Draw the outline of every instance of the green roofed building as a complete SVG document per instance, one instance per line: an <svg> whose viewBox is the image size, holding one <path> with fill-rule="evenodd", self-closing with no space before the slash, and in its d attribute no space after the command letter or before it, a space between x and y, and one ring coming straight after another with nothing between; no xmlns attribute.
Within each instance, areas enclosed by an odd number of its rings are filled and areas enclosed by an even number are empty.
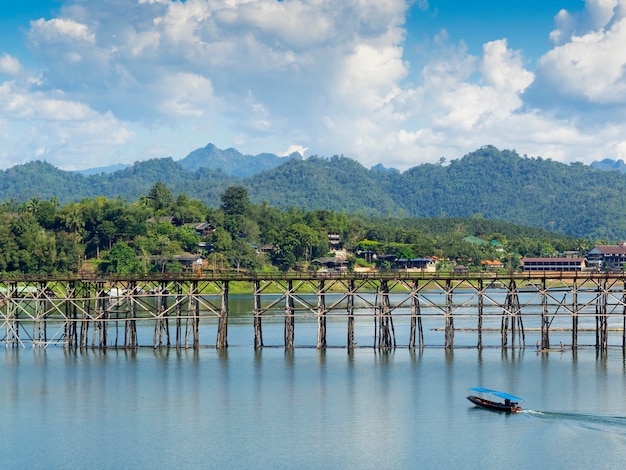
<svg viewBox="0 0 626 470"><path fill-rule="evenodd" d="M489 243L488 241L479 238L474 236L468 236L462 239L464 240L462 241L478 245L485 245Z"/></svg>

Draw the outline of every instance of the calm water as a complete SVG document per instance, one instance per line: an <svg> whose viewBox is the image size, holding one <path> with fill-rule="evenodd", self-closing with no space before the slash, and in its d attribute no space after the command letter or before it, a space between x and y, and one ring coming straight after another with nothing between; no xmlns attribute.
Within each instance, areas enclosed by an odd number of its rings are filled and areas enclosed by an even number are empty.
<svg viewBox="0 0 626 470"><path fill-rule="evenodd" d="M621 349L610 349L606 357L598 357L594 349L538 354L532 349L503 352L495 347L481 351L462 347L451 352L429 345L422 352L400 349L384 354L367 347L350 352L338 347L321 352L309 347L287 352L278 347L254 352L251 319L243 313L229 324L229 349L224 353L208 347L195 351L158 350L69 352L58 346L46 350L10 349L1 352L0 418L3 431L0 456L0 468L465 468L621 468L626 458L626 360ZM525 412L513 416L475 409L465 398L471 385L504 390L524 398ZM296 322L296 338L307 344L315 343L315 322ZM280 344L283 329L280 322L264 324L265 344ZM345 344L345 322L329 323L329 343ZM370 323L356 329L360 346L372 344ZM475 345L475 333L456 333L455 344ZM438 344L443 333L427 328L427 344ZM493 333L484 338L487 344L499 344L499 334ZM214 327L207 324L201 335L214 335ZM535 337L528 331L526 344L534 344ZM399 333L406 327L398 321Z"/></svg>

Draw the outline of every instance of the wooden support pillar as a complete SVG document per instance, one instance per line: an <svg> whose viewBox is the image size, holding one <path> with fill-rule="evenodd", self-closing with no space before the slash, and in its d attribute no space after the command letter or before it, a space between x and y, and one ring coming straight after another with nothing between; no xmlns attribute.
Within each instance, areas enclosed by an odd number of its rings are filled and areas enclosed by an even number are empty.
<svg viewBox="0 0 626 470"><path fill-rule="evenodd" d="M550 318L548 309L546 285L546 280L547 279L543 278L541 284L541 296L542 314L541 339L541 343L542 349L549 349L550 347L549 331L550 323Z"/></svg>
<svg viewBox="0 0 626 470"><path fill-rule="evenodd" d="M44 346L47 340L46 333L46 323L45 319L46 303L45 298L46 282L40 282L36 284L36 294L33 300L33 343L33 347L36 346L40 348Z"/></svg>
<svg viewBox="0 0 626 470"><path fill-rule="evenodd" d="M598 297L598 301L596 305L596 349L604 350L605 341L605 329L606 307L606 282L603 282L603 287L602 285L601 291Z"/></svg>
<svg viewBox="0 0 626 470"><path fill-rule="evenodd" d="M198 313L199 309L197 294L197 284L193 283L189 286L187 313L185 320L184 349L188 349L190 347L189 336L195 336L195 319ZM195 342L195 338L192 338L192 347Z"/></svg>
<svg viewBox="0 0 626 470"><path fill-rule="evenodd" d="M519 347L523 349L526 345L526 334L524 331L524 322L522 316L522 310L519 301L519 295L517 292L517 285L514 279L510 279L503 316L502 329L502 347L506 350L508 342L508 334L507 330L510 322L511 328L511 349L515 349L515 344L516 340L519 340Z"/></svg>
<svg viewBox="0 0 626 470"><path fill-rule="evenodd" d="M507 294L503 308L502 314L501 325L501 349L508 349L508 334L509 320L511 315L512 303L512 296L516 289L516 286L512 279L511 279L507 288Z"/></svg>
<svg viewBox="0 0 626 470"><path fill-rule="evenodd" d="M522 308L519 302L519 296L516 290L514 299L515 311L515 319L517 323L517 331L519 339L519 345L520 349L526 348L526 331L524 331L524 319L522 316Z"/></svg>
<svg viewBox="0 0 626 470"><path fill-rule="evenodd" d="M194 290L196 299L193 320L192 324L193 326L193 347L197 349L199 346L199 336L200 314L200 309L201 305L200 300L198 297L200 295L199 288L197 281L194 281Z"/></svg>
<svg viewBox="0 0 626 470"><path fill-rule="evenodd" d="M483 348L482 335L483 313L484 307L483 291L484 287L482 278L478 280L478 316L477 327L478 337L477 346L480 351Z"/></svg>
<svg viewBox="0 0 626 470"><path fill-rule="evenodd" d="M75 281L71 281L66 284L64 291L65 293L65 323L64 332L66 345L71 348L75 348L77 345L77 311L78 293L77 284Z"/></svg>
<svg viewBox="0 0 626 470"><path fill-rule="evenodd" d="M253 284L254 288L253 296L254 318L254 349L263 348L262 321L262 313L261 292L261 288L260 281L255 280Z"/></svg>
<svg viewBox="0 0 626 470"><path fill-rule="evenodd" d="M598 293L596 305L596 349L605 352L608 348L608 307L607 280L603 280L602 286L598 285Z"/></svg>
<svg viewBox="0 0 626 470"><path fill-rule="evenodd" d="M83 306L83 312L81 316L79 337L78 344L81 349L88 347L89 330L88 332L89 324L89 317L90 319L97 304L97 298L94 304L92 299L97 297L98 293L97 286L91 282L83 283L81 291Z"/></svg>
<svg viewBox="0 0 626 470"><path fill-rule="evenodd" d="M396 344L390 305L388 282L385 280L380 280L380 302L378 328L379 329L378 340L378 349L384 349L395 348Z"/></svg>
<svg viewBox="0 0 626 470"><path fill-rule="evenodd" d="M127 312L127 316L125 323L124 348L137 348L137 329L136 325L137 307L137 296L143 295L135 282L132 282L129 287L131 294L128 299Z"/></svg>
<svg viewBox="0 0 626 470"><path fill-rule="evenodd" d="M229 285L229 281L225 280L226 281L222 281L221 304L221 308L218 326L216 348L219 349L227 348L228 346L227 334L228 326L228 303Z"/></svg>
<svg viewBox="0 0 626 470"><path fill-rule="evenodd" d="M353 279L348 280L347 307L347 315L348 319L347 330L347 348L350 350L354 349L355 344L355 339L354 332L355 328L354 305L354 299L355 283Z"/></svg>
<svg viewBox="0 0 626 470"><path fill-rule="evenodd" d="M578 285L576 279L572 286L572 334L571 341L573 350L576 350L578 346L577 335L578 337L578 320L579 308L577 295L578 291Z"/></svg>
<svg viewBox="0 0 626 470"><path fill-rule="evenodd" d="M451 280L447 278L446 283L446 296L445 319L445 349L452 349L454 345L454 334L453 303L453 289Z"/></svg>
<svg viewBox="0 0 626 470"><path fill-rule="evenodd" d="M290 349L294 347L294 334L295 312L293 293L293 281L289 280L287 283L287 291L285 295L285 309L284 332L284 345L286 349Z"/></svg>
<svg viewBox="0 0 626 470"><path fill-rule="evenodd" d="M317 349L325 348L327 344L326 335L326 323L327 319L325 301L325 284L323 280L318 282L317 301L318 301L317 308L318 331L317 342Z"/></svg>
<svg viewBox="0 0 626 470"><path fill-rule="evenodd" d="M156 348L162 346L162 340L161 333L163 309L163 297L162 286L159 287L156 297L156 315L153 334L153 347Z"/></svg>
<svg viewBox="0 0 626 470"><path fill-rule="evenodd" d="M105 284L99 281L98 285L95 314L95 317L93 329L91 347L94 348L104 348L106 345L105 329L106 330L105 320L108 303L107 295L105 291Z"/></svg>
<svg viewBox="0 0 626 470"><path fill-rule="evenodd" d="M413 282L411 294L411 321L409 343L409 348L414 350L416 343L416 334L418 338L418 344L420 348L424 348L424 341L422 321L419 297L419 287L418 280L414 280Z"/></svg>
<svg viewBox="0 0 626 470"><path fill-rule="evenodd" d="M177 291L178 298L180 300L176 302L175 312L175 348L179 349L182 345L182 320L184 313L183 308L183 304L182 300L184 293L182 285L179 284ZM189 300L197 283L192 282L187 285L187 290L186 294L187 298L187 305L189 308Z"/></svg>
<svg viewBox="0 0 626 470"><path fill-rule="evenodd" d="M624 281L624 283L622 287L623 292L622 301L622 321L623 325L622 326L622 347L624 351L626 348L626 281Z"/></svg>
<svg viewBox="0 0 626 470"><path fill-rule="evenodd" d="M7 295L10 300L7 306L7 312L6 333L7 343L14 347L20 345L20 336L19 332L20 328L19 310L17 307L15 300L18 296L18 286L17 282L10 282L7 286Z"/></svg>

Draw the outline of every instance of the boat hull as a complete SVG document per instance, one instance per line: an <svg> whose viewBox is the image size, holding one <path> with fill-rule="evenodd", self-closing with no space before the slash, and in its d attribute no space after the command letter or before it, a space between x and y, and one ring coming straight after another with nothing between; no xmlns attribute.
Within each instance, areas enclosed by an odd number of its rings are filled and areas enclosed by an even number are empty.
<svg viewBox="0 0 626 470"><path fill-rule="evenodd" d="M466 398L474 404L479 407L493 411L503 412L508 413L514 413L522 411L521 407L515 403L506 404L489 400L476 396L471 395Z"/></svg>

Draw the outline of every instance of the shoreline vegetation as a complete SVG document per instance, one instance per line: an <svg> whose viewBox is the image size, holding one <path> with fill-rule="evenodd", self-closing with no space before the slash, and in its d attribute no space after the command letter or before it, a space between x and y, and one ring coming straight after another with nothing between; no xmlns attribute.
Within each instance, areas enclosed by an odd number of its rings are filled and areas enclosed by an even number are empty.
<svg viewBox="0 0 626 470"><path fill-rule="evenodd" d="M522 257L543 256L585 251L592 247L592 242L534 228L476 217L467 219L451 218L383 218L325 210L281 209L250 203L246 189L238 186L228 187L221 197L222 204L216 209L183 194L175 196L163 183L156 183L146 195L131 203L118 199L99 197L61 206L55 198L45 201L34 198L23 203L6 201L0 205L0 272L5 279L15 275L151 275L176 275L249 272L256 273L293 273L322 272L326 259L341 259L346 271L399 272L389 259L429 259L436 264L437 276L453 271L456 266L463 266L470 274L484 272L489 263L497 263L501 268L492 272L516 272Z"/></svg>

